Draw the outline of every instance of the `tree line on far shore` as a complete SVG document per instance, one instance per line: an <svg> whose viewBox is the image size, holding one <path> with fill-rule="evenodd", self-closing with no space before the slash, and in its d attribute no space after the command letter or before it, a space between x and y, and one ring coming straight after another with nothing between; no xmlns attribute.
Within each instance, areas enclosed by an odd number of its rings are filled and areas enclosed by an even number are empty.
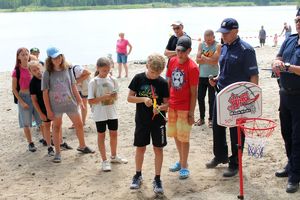
<svg viewBox="0 0 300 200"><path fill-rule="evenodd" d="M62 7L94 6L117 5L143 4L165 3L175 6L181 4L191 4L196 6L199 2L199 6L203 5L219 5L217 3L222 3L220 5L238 5L241 3L240 5L259 5L282 4L292 4L292 3L296 4L300 2L300 0L283 0L285 1L279 0L0 0L0 9L17 9L21 7Z"/></svg>

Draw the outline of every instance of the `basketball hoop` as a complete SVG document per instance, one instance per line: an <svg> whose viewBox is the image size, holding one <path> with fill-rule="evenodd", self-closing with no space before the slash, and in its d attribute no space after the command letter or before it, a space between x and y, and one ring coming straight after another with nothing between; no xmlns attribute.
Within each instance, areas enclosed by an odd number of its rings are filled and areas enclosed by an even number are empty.
<svg viewBox="0 0 300 200"><path fill-rule="evenodd" d="M273 132L277 124L273 121L268 119L258 118L244 118L240 120L239 121L239 125L242 131L244 132L245 136L245 142L247 143L248 147L248 155L256 158L260 158L263 156L264 148L267 142L267 138L272 135Z"/></svg>

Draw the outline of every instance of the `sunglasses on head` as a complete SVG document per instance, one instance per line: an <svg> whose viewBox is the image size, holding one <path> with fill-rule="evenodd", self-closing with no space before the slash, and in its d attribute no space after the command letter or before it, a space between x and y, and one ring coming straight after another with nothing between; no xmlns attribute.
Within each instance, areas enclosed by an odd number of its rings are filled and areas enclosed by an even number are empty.
<svg viewBox="0 0 300 200"><path fill-rule="evenodd" d="M294 18L294 21L297 25L298 22L300 22L300 18L296 18L295 20Z"/></svg>

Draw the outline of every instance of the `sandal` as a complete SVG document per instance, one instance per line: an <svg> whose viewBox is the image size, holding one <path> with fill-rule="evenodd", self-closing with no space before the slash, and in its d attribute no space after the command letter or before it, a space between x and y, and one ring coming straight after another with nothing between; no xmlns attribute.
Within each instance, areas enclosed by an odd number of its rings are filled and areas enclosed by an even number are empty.
<svg viewBox="0 0 300 200"><path fill-rule="evenodd" d="M179 162L177 162L169 168L170 173L171 172L175 172L181 170L181 166Z"/></svg>
<svg viewBox="0 0 300 200"><path fill-rule="evenodd" d="M204 119L199 119L193 124L196 126L200 126L204 124L205 124L205 123Z"/></svg>
<svg viewBox="0 0 300 200"><path fill-rule="evenodd" d="M180 168L179 175L179 179L185 179L189 177L190 173L188 169L186 168L182 168L181 170Z"/></svg>
<svg viewBox="0 0 300 200"><path fill-rule="evenodd" d="M86 146L87 147L82 148L84 149L78 147L77 150L77 151L81 151L79 152L86 154L91 153L95 153L95 151Z"/></svg>
<svg viewBox="0 0 300 200"><path fill-rule="evenodd" d="M69 129L75 129L75 127L73 123L70 127L67 128Z"/></svg>

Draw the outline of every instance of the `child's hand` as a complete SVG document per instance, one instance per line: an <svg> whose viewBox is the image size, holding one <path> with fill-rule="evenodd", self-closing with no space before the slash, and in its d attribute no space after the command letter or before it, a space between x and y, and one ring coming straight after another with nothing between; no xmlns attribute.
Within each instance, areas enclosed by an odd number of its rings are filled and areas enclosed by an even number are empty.
<svg viewBox="0 0 300 200"><path fill-rule="evenodd" d="M152 106L153 104L152 99L151 99L147 97L145 97L144 102L144 104L148 107Z"/></svg>
<svg viewBox="0 0 300 200"><path fill-rule="evenodd" d="M86 110L86 108L83 103L82 100L79 104L79 106L80 106L82 110Z"/></svg>
<svg viewBox="0 0 300 200"><path fill-rule="evenodd" d="M23 102L22 104L21 102L21 106L25 109L29 109L29 105L27 103Z"/></svg>
<svg viewBox="0 0 300 200"><path fill-rule="evenodd" d="M193 125L195 122L194 118L194 114L188 114L188 123L189 125Z"/></svg>
<svg viewBox="0 0 300 200"><path fill-rule="evenodd" d="M41 113L40 116L41 120L43 121L47 121L47 116L45 114Z"/></svg>
<svg viewBox="0 0 300 200"><path fill-rule="evenodd" d="M209 79L209 84L213 87L215 87L217 83L217 81L218 81L216 77L212 78L214 79Z"/></svg>
<svg viewBox="0 0 300 200"><path fill-rule="evenodd" d="M52 111L48 112L47 110L47 116L49 120L54 120L55 116L55 115Z"/></svg>
<svg viewBox="0 0 300 200"><path fill-rule="evenodd" d="M153 114L155 115L159 114L160 108L160 106L156 106L158 107L156 108L153 107Z"/></svg>
<svg viewBox="0 0 300 200"><path fill-rule="evenodd" d="M106 94L102 96L104 97L102 97L104 101L107 100L111 100L112 98L112 94L110 93L106 93Z"/></svg>
<svg viewBox="0 0 300 200"><path fill-rule="evenodd" d="M117 97L117 92L115 91L110 94L113 99L116 99Z"/></svg>

